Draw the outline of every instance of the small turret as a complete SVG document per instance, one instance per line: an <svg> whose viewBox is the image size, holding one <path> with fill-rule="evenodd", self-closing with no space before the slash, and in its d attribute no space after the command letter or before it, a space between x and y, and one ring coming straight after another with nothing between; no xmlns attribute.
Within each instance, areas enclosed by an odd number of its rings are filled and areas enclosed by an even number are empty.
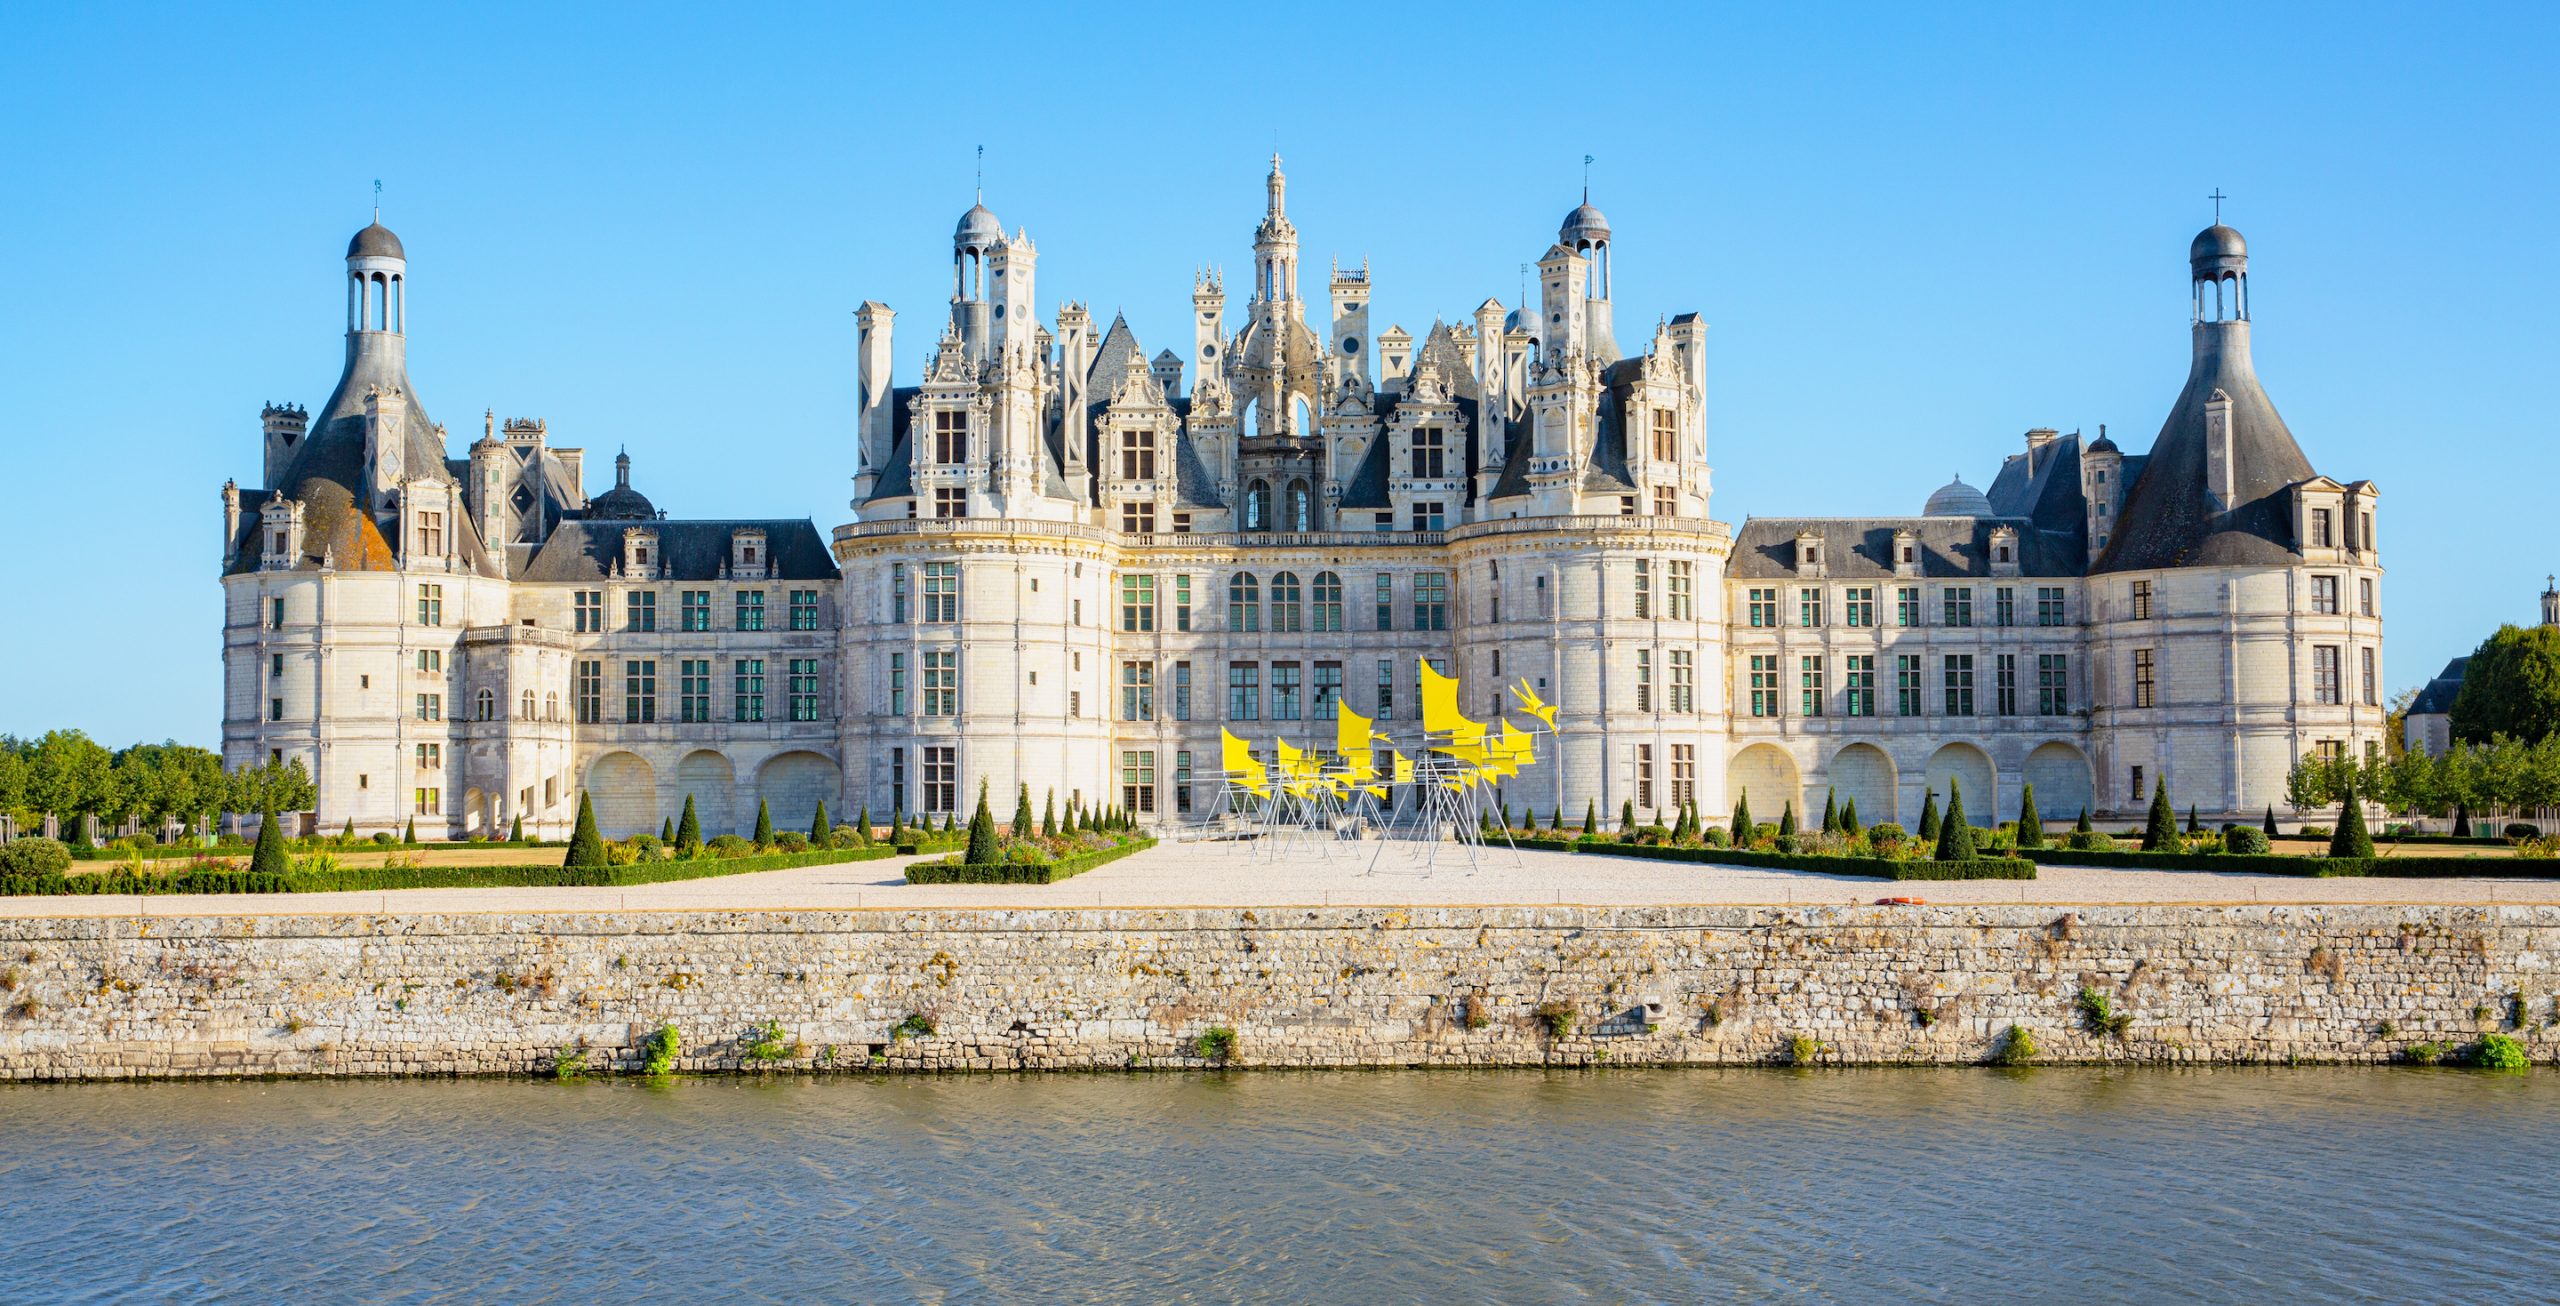
<svg viewBox="0 0 2560 1306"><path fill-rule="evenodd" d="M293 456L298 450L307 431L308 412L299 405L269 403L262 410L264 484L271 487L279 485Z"/></svg>
<svg viewBox="0 0 2560 1306"><path fill-rule="evenodd" d="M2560 579L2546 575L2546 588L2541 595L2541 623L2546 626L2560 626Z"/></svg>

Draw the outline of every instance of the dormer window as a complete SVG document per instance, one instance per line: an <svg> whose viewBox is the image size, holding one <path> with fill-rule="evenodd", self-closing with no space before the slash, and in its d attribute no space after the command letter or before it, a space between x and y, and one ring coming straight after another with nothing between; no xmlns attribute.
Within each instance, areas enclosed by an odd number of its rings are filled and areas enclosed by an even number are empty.
<svg viewBox="0 0 2560 1306"><path fill-rule="evenodd" d="M2311 511L2311 546L2319 548L2333 547L2333 530L2331 509L2319 508Z"/></svg>
<svg viewBox="0 0 2560 1306"><path fill-rule="evenodd" d="M754 545L750 544L743 547L743 560L746 564L753 565L757 559L757 551Z"/></svg>

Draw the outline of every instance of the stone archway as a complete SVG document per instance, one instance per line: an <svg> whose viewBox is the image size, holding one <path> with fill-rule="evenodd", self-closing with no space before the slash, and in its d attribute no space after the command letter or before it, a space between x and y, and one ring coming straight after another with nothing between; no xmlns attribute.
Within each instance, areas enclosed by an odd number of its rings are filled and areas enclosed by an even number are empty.
<svg viewBox="0 0 2560 1306"><path fill-rule="evenodd" d="M1862 825L1898 821L1898 771L1890 756L1875 744L1851 743L1834 754L1827 768L1831 787L1842 804L1854 799Z"/></svg>
<svg viewBox="0 0 2560 1306"><path fill-rule="evenodd" d="M1988 755L1975 745L1959 742L1945 745L1932 755L1924 768L1927 787L1937 794L1941 811L1948 805L1953 786L1960 785L1968 822L1979 827L1997 824L2000 811L1995 769Z"/></svg>
<svg viewBox="0 0 2560 1306"><path fill-rule="evenodd" d="M2081 812L2094 807L2092 768L2086 755L2073 744L2056 741L2037 746L2026 758L2023 771L2024 782L2033 785L2040 819L2049 826L2058 821L2075 821Z"/></svg>
<svg viewBox="0 0 2560 1306"><path fill-rule="evenodd" d="M1730 765L1726 784L1733 799L1749 798L1754 822L1777 822L1788 804L1796 804L1799 827L1806 821L1801 805L1804 790L1799 770L1792 756L1774 744L1755 743L1737 752ZM1709 813L1704 815L1711 819L1717 814Z"/></svg>
<svg viewBox="0 0 2560 1306"><path fill-rule="evenodd" d="M760 800L768 806L775 830L809 830L819 801L830 802L830 821L842 821L845 815L835 809L841 806L842 779L840 770L833 760L811 751L793 751L776 755L762 764L757 771L757 789Z"/></svg>
<svg viewBox="0 0 2560 1306"><path fill-rule="evenodd" d="M637 754L618 750L601 755L589 766L586 787L593 803L599 832L606 838L625 838L637 833L657 833L660 827L654 768Z"/></svg>
<svg viewBox="0 0 2560 1306"><path fill-rule="evenodd" d="M735 810L737 786L734 767L726 756L714 750L703 749L689 753L679 760L675 773L676 791L670 800L679 810L686 795L693 798L700 832L705 839L721 834L744 833Z"/></svg>

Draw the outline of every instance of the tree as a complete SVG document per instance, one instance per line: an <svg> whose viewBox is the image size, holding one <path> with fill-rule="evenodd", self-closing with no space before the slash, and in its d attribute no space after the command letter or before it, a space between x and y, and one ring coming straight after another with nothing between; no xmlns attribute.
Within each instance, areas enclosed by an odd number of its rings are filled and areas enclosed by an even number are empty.
<svg viewBox="0 0 2560 1306"><path fill-rule="evenodd" d="M1596 798L1587 799L1586 814L1582 829L1582 833L1586 835L1597 835Z"/></svg>
<svg viewBox="0 0 2560 1306"><path fill-rule="evenodd" d="M1736 847L1748 847L1756 835L1746 789L1739 793L1731 819L1732 823L1731 834Z"/></svg>
<svg viewBox="0 0 2560 1306"><path fill-rule="evenodd" d="M1840 821L1840 833L1851 838L1859 836L1863 831L1854 795L1844 801Z"/></svg>
<svg viewBox="0 0 2560 1306"><path fill-rule="evenodd" d="M1631 798L1622 800L1620 834L1632 835L1636 829L1635 810Z"/></svg>
<svg viewBox="0 0 2560 1306"><path fill-rule="evenodd" d="M693 794L688 793L678 822L675 827L672 842L676 857L689 859L701 855L703 842Z"/></svg>
<svg viewBox="0 0 2560 1306"><path fill-rule="evenodd" d="M1777 832L1779 839L1792 839L1797 833L1797 824L1791 800L1784 805Z"/></svg>
<svg viewBox="0 0 2560 1306"><path fill-rule="evenodd" d="M1560 803L1553 811L1549 828L1552 833L1561 833L1564 829L1562 817L1562 807Z"/></svg>
<svg viewBox="0 0 2560 1306"><path fill-rule="evenodd" d="M827 810L822 798L817 803L809 836L810 846L820 849L827 849L833 847L833 828L828 819Z"/></svg>
<svg viewBox="0 0 2560 1306"><path fill-rule="evenodd" d="M406 823L401 841L403 845L413 845L417 844L416 828L413 816Z"/></svg>
<svg viewBox="0 0 2560 1306"><path fill-rule="evenodd" d="M1967 861L1975 859L1976 853L1973 831L1966 817L1962 802L1960 783L1950 776L1950 794L1948 807L1939 832L1935 853L1939 861Z"/></svg>
<svg viewBox="0 0 2560 1306"><path fill-rule="evenodd" d="M1027 782L1019 785L1018 800L1009 833L1016 838L1027 838L1035 831L1035 822Z"/></svg>
<svg viewBox="0 0 2560 1306"><path fill-rule="evenodd" d="M524 843L523 825L520 811L513 817L507 842L519 844Z"/></svg>
<svg viewBox="0 0 2560 1306"><path fill-rule="evenodd" d="M260 829L248 869L253 873L283 875L289 870L285 849L282 822L276 810L270 808L261 813Z"/></svg>
<svg viewBox="0 0 2560 1306"><path fill-rule="evenodd" d="M769 808L769 801L760 797L758 811L754 831L754 844L760 848L768 848L773 844L774 831Z"/></svg>
<svg viewBox="0 0 2560 1306"><path fill-rule="evenodd" d="M2266 808L2262 826L2263 832L2271 841L2278 836L2277 822L2271 803Z"/></svg>
<svg viewBox="0 0 2560 1306"><path fill-rule="evenodd" d="M1922 840L1935 841L1940 837L1942 825L1937 799L1934 789L1926 791L1923 810L1916 831L1917 837Z"/></svg>
<svg viewBox="0 0 2560 1306"><path fill-rule="evenodd" d="M2451 831L2453 836L2466 838L2472 836L2472 826L2467 802L2458 801Z"/></svg>
<svg viewBox="0 0 2560 1306"><path fill-rule="evenodd" d="M2202 834L2202 829L2199 819L2197 806L2191 802L2190 810L2187 820L2186 833L2190 835Z"/></svg>
<svg viewBox="0 0 2560 1306"><path fill-rule="evenodd" d="M871 816L866 803L860 808L855 825L855 845L859 847L870 846L874 843L874 829Z"/></svg>
<svg viewBox="0 0 2560 1306"><path fill-rule="evenodd" d="M2032 781L2023 786L2017 838L2017 846L2022 849L2043 847L2045 842L2040 816L2036 806Z"/></svg>
<svg viewBox="0 0 2560 1306"><path fill-rule="evenodd" d="M2179 852L2183 849L2164 776L2155 781L2152 800L2141 845L2143 851Z"/></svg>
<svg viewBox="0 0 2560 1306"><path fill-rule="evenodd" d="M1836 786L1826 789L1826 803L1823 815L1822 832L1828 834L1838 832L1840 827L1840 814L1836 792Z"/></svg>
<svg viewBox="0 0 2560 1306"><path fill-rule="evenodd" d="M1041 826L1043 836L1054 837L1058 835L1057 811L1053 788L1045 790Z"/></svg>
<svg viewBox="0 0 2560 1306"><path fill-rule="evenodd" d="M661 844L671 849L674 847L676 826L673 816L663 819L660 840Z"/></svg>
<svg viewBox="0 0 2560 1306"><path fill-rule="evenodd" d="M2084 804L2079 813L2074 829L2076 833L2084 834L2093 833L2094 829L2088 807Z"/></svg>
<svg viewBox="0 0 2560 1306"><path fill-rule="evenodd" d="M2359 797L2350 789L2343 795L2341 817L2334 831L2328 854L2331 858L2356 858L2369 859L2375 856L2375 848L2365 822Z"/></svg>
<svg viewBox="0 0 2560 1306"><path fill-rule="evenodd" d="M968 840L963 862L972 865L991 865L1000 862L1000 853L995 823L988 801L986 781L982 778L979 797L969 828Z"/></svg>
<svg viewBox="0 0 2560 1306"><path fill-rule="evenodd" d="M2471 655L2450 713L2450 732L2455 739L2484 745L2501 735L2534 744L2560 730L2560 626L2519 627L2504 625Z"/></svg>
<svg viewBox="0 0 2560 1306"><path fill-rule="evenodd" d="M564 868L604 867L607 863L603 841L598 830L590 794L582 788L573 831L564 861Z"/></svg>

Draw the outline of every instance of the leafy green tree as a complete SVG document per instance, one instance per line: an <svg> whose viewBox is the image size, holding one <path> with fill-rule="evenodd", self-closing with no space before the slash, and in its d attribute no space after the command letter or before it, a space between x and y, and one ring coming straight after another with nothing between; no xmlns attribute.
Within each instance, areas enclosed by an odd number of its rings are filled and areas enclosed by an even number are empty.
<svg viewBox="0 0 2560 1306"><path fill-rule="evenodd" d="M607 864L606 852L597 825L590 794L582 788L572 834L564 861L564 866L574 868L601 867Z"/></svg>
<svg viewBox="0 0 2560 1306"><path fill-rule="evenodd" d="M2027 782L2022 789L2020 815L2018 825L2017 846L2022 849L2043 847L2045 841L2039 812L2036 806L2032 782Z"/></svg>
<svg viewBox="0 0 2560 1306"><path fill-rule="evenodd" d="M986 780L982 778L978 801L970 823L967 845L963 861L971 865L990 865L998 863L1001 859L996 826L988 801Z"/></svg>
<svg viewBox="0 0 2560 1306"><path fill-rule="evenodd" d="M1939 839L1941 832L1941 816L1934 788L1926 792L1923 809L1916 831L1916 838L1933 842Z"/></svg>
<svg viewBox="0 0 2560 1306"><path fill-rule="evenodd" d="M829 821L826 807L822 798L817 802L809 835L810 846L819 849L829 849L834 845L833 826Z"/></svg>
<svg viewBox="0 0 2560 1306"><path fill-rule="evenodd" d="M1969 861L1976 857L1974 833L1964 811L1960 783L1951 775L1949 802L1938 836L1935 855L1939 861Z"/></svg>
<svg viewBox="0 0 2560 1306"><path fill-rule="evenodd" d="M289 871L282 820L277 811L271 808L261 813L260 829L249 865L250 872L281 875Z"/></svg>
<svg viewBox="0 0 2560 1306"><path fill-rule="evenodd" d="M754 843L759 848L770 848L773 842L774 832L769 806L769 801L760 797L754 832Z"/></svg>
<svg viewBox="0 0 2560 1306"><path fill-rule="evenodd" d="M2375 848L2366 824L2358 796L2350 789L2341 797L2342 809L2340 819L2334 831L2328 855L2333 858L2372 858L2375 854Z"/></svg>
<svg viewBox="0 0 2560 1306"><path fill-rule="evenodd" d="M2152 801L2141 846L2143 851L2179 852L2184 849L2178 833L2176 819L2169 799L2165 776L2155 781Z"/></svg>
<svg viewBox="0 0 2560 1306"><path fill-rule="evenodd" d="M2538 626L2525 628L2510 625L2502 627L2472 653L2450 713L2450 730L2453 737L2475 744L2487 744L2501 735L2531 744L2560 731L2560 626Z"/></svg>
<svg viewBox="0 0 2560 1306"><path fill-rule="evenodd" d="M688 859L699 856L703 848L703 840L696 810L694 796L688 792L671 843L677 857Z"/></svg>

